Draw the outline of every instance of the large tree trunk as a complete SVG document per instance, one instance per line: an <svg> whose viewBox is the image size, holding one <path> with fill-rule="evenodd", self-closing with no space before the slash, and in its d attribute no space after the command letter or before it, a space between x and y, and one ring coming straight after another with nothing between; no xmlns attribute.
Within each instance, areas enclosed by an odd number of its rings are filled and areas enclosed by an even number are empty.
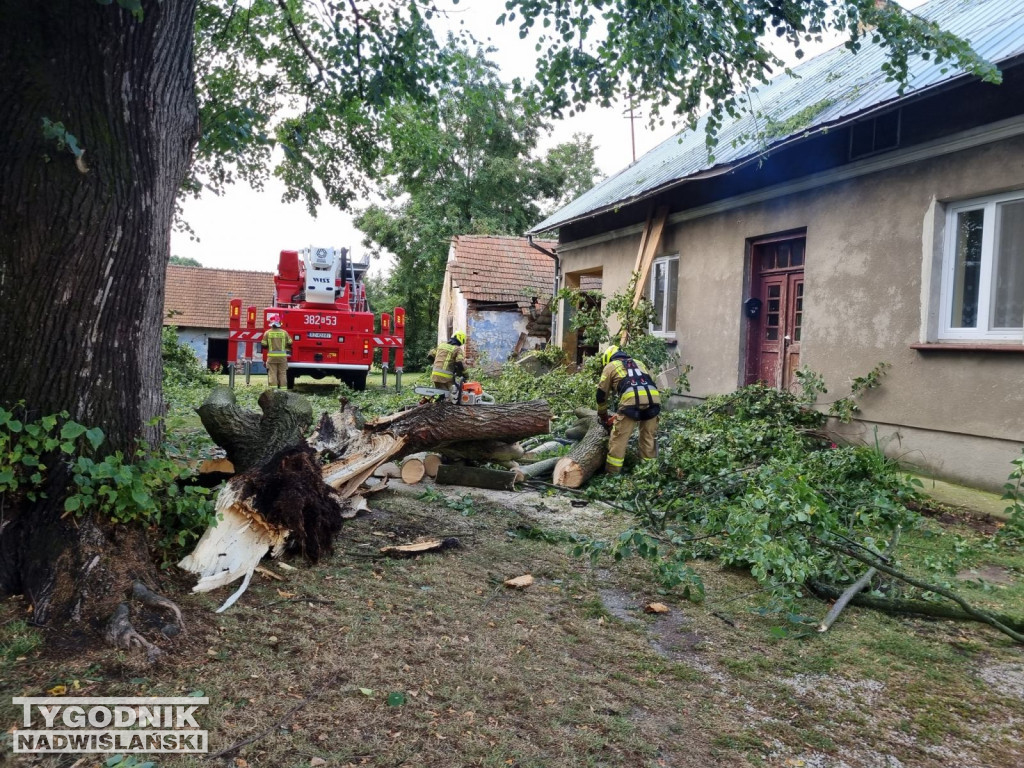
<svg viewBox="0 0 1024 768"><path fill-rule="evenodd" d="M160 442L162 414L160 337L165 274L176 194L187 170L198 128L193 69L194 0L145 4L141 21L119 6L72 0L0 0L0 299L1 405L24 401L32 416L68 411L74 421L103 428L107 438L101 452L132 451L140 438L154 445ZM66 481L53 461L45 501L6 500L6 525L0 531L0 594L25 594L39 623L95 618L131 591L131 579L149 568L141 533L120 534L101 520L60 520ZM62 124L67 133L44 132L44 120Z"/></svg>

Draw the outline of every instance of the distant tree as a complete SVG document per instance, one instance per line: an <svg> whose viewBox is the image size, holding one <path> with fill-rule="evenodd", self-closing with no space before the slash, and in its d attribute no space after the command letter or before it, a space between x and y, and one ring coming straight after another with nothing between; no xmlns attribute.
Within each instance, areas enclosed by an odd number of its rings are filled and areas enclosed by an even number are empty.
<svg viewBox="0 0 1024 768"><path fill-rule="evenodd" d="M376 252L389 251L397 260L387 285L390 297L407 309L406 363L411 367L425 365L428 350L436 343L437 313L451 237L462 234L520 235L542 218L541 201L564 200L592 186L597 173L590 135L577 135L570 143L557 146L541 158L533 157L545 123L531 98L513 95L511 87L500 80L495 64L481 51L471 53L452 44L442 53L449 73L448 85L439 93L436 105L404 104L389 112L386 134L392 138L382 169L385 176L384 197L398 202L367 207L355 221L366 236L364 244Z"/></svg>
<svg viewBox="0 0 1024 768"><path fill-rule="evenodd" d="M169 260L169 263L174 265L196 267L202 267L202 264L196 259L189 257L184 257L172 255Z"/></svg>

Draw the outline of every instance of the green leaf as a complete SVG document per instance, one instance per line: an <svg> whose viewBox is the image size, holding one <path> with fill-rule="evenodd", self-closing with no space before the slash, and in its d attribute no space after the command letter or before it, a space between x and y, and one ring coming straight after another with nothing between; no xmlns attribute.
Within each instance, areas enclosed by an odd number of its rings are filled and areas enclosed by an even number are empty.
<svg viewBox="0 0 1024 768"><path fill-rule="evenodd" d="M76 495L65 498L64 507L65 512L74 512L80 509L81 505L81 498Z"/></svg>
<svg viewBox="0 0 1024 768"><path fill-rule="evenodd" d="M84 433L87 439L94 450L98 449L105 439L105 435L102 429L98 427L91 428L93 429L89 429Z"/></svg>
<svg viewBox="0 0 1024 768"><path fill-rule="evenodd" d="M373 689L360 687L359 690L363 695L368 697L373 695L374 692Z"/></svg>
<svg viewBox="0 0 1024 768"><path fill-rule="evenodd" d="M75 439L86 433L87 428L76 422L70 421L65 423L62 427L60 434L61 439L67 441Z"/></svg>

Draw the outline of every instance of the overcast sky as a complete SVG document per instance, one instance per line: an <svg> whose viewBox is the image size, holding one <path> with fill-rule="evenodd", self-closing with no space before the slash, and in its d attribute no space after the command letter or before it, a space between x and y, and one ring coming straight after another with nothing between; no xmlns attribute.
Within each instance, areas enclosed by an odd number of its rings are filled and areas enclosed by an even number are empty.
<svg viewBox="0 0 1024 768"><path fill-rule="evenodd" d="M263 192L257 192L242 184L235 184L222 198L209 194L198 200L188 200L184 205L185 218L200 240L193 242L187 234L176 233L172 236L171 251L173 255L194 258L207 267L273 272L276 267L278 252L283 249L297 249L312 245L350 247L358 258L362 253L361 234L353 225L351 214L324 207L314 220L302 204L281 202L283 187L272 178ZM447 21L438 23L440 37L450 28L466 25L481 42L488 42L499 50L490 56L500 67L505 80L531 77L535 58L534 42L520 40L515 24L499 28L493 22L505 4L491 0L462 0L455 6L448 0L439 0L439 5L450 10ZM597 164L603 175L611 175L632 162L630 121L620 108L607 110L589 109L584 113L552 124L552 134L541 142L542 150L568 140L578 131L594 135ZM668 125L652 130L645 119L634 120L636 151L638 157L675 133ZM812 56L838 43L832 41L807 51ZM910 8L920 5L924 0L900 0L901 5ZM796 60L779 49L780 56L792 63ZM387 269L387 264L377 264L373 271Z"/></svg>

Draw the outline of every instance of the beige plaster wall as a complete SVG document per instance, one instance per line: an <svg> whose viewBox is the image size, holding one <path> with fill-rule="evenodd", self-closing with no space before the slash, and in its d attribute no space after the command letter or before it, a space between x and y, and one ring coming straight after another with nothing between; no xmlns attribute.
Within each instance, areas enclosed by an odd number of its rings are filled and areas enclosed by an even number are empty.
<svg viewBox="0 0 1024 768"><path fill-rule="evenodd" d="M1004 483L1011 466L1002 459L1015 456L1024 437L1024 354L914 351L910 345L927 339L930 316L933 260L940 255L944 203L1024 187L1024 137L978 147L681 223L667 228L660 252L681 255L677 322L680 355L693 369L689 375L693 395L700 397L730 391L740 384L747 243L750 239L794 229L806 228L805 309L802 362L825 377L832 398L848 394L848 381L883 361L892 365L881 389L867 393L861 402L864 420L906 427L911 452L921 452L921 466L940 468L945 475L983 487ZM563 273L603 264L606 295L624 286L635 263L638 235L564 252ZM964 453L959 457L949 434L998 440L1000 444L981 465L966 454L978 441L961 441ZM969 465L971 478L955 475L950 468Z"/></svg>

